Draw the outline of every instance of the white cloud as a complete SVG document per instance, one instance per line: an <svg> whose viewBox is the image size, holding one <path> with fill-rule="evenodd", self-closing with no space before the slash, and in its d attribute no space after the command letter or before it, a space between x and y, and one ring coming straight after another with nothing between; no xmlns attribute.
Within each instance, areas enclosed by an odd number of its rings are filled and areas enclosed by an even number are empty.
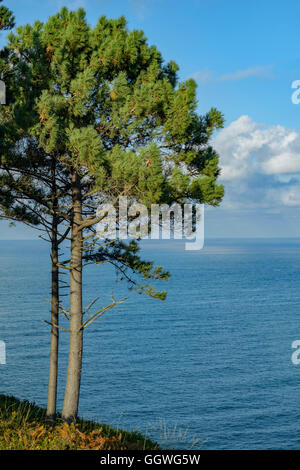
<svg viewBox="0 0 300 470"><path fill-rule="evenodd" d="M218 77L214 76L214 72L208 69L199 70L190 77L193 78L198 82L206 83L216 81L216 82L233 81L241 80L253 77L260 79L273 79L274 75L272 72L272 66L258 66L236 71L232 73L222 75Z"/></svg>
<svg viewBox="0 0 300 470"><path fill-rule="evenodd" d="M208 69L203 69L205 70L201 70L194 73L190 78L192 78L196 81L200 83L207 83L213 81L213 73L212 71Z"/></svg>
<svg viewBox="0 0 300 470"><path fill-rule="evenodd" d="M278 190L279 189L270 189L267 193L267 197L270 205L274 201L284 206L293 207L300 207L300 181L299 184L295 184L290 187Z"/></svg>
<svg viewBox="0 0 300 470"><path fill-rule="evenodd" d="M141 21L145 20L149 13L151 8L155 2L155 0L130 0L130 2L139 20Z"/></svg>
<svg viewBox="0 0 300 470"><path fill-rule="evenodd" d="M267 174L273 174L296 173L300 173L300 153L296 154L297 153L288 152L280 154L275 156L266 162L262 166Z"/></svg>
<svg viewBox="0 0 300 470"><path fill-rule="evenodd" d="M58 8L62 8L64 6L71 10L76 10L80 8L83 8L87 6L87 1L89 0L57 0L57 2Z"/></svg>
<svg viewBox="0 0 300 470"><path fill-rule="evenodd" d="M223 74L219 79L219 81L232 81L244 79L251 77L255 77L261 79L270 79L274 78L274 76L272 72L272 66L256 66L258 67L253 67L241 70L236 71L232 73L227 74Z"/></svg>
<svg viewBox="0 0 300 470"><path fill-rule="evenodd" d="M222 170L221 179L224 183L226 194L224 201L224 205L229 208L246 207L260 207L269 208L279 206L300 206L300 133L282 126L269 126L254 122L249 116L242 116L220 132L215 138L213 144L220 156L220 165Z"/></svg>

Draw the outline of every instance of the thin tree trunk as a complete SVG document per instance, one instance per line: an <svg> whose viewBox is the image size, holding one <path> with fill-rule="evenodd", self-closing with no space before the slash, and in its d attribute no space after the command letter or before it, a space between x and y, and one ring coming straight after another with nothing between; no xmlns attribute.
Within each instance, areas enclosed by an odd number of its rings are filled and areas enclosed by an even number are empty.
<svg viewBox="0 0 300 470"><path fill-rule="evenodd" d="M59 279L58 256L58 243L57 236L58 224L56 211L58 202L57 200L55 164L55 160L53 158L52 165L52 201L53 205L51 250L52 272L52 282L51 305L51 334L50 355L49 374L48 391L47 414L47 420L49 424L55 424L56 416L57 388L58 362L59 330L57 326L59 323Z"/></svg>
<svg viewBox="0 0 300 470"><path fill-rule="evenodd" d="M49 371L48 393L47 412L47 420L49 424L55 424L56 416L57 386L58 362L59 332L58 328L54 325L58 325L59 319L59 272L57 264L58 262L58 251L56 234L53 233L51 259L52 257L52 286L51 309L51 324L52 322L51 331L50 358Z"/></svg>
<svg viewBox="0 0 300 470"><path fill-rule="evenodd" d="M69 356L66 385L62 415L64 420L70 423L76 419L78 410L81 377L82 361L83 333L82 327L82 231L80 227L82 220L82 211L81 190L80 177L75 171L72 176L72 199L73 209L72 232L71 251L70 274L70 333Z"/></svg>

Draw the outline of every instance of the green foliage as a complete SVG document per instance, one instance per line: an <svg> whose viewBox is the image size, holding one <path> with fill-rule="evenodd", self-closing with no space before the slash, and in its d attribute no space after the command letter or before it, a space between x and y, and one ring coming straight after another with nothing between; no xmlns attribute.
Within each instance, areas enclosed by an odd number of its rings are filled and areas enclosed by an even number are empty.
<svg viewBox="0 0 300 470"><path fill-rule="evenodd" d="M202 202L216 207L222 200L224 189L217 181L219 174L218 155L210 145L210 139L214 131L223 126L223 115L214 108L201 117L197 112L196 84L194 80L178 81L178 65L172 61L166 64L157 48L149 45L143 31L129 31L124 17L117 19L100 17L94 29L87 23L84 10L73 11L63 8L60 12L48 19L46 23L37 22L17 28L15 32L10 34L6 60L0 63L10 96L8 110L0 109L1 117L0 133L2 168L23 159L32 167L31 154L25 149L16 151L24 140L34 141L39 155L37 169L41 164L46 172L50 161L55 159L58 173L65 183L57 189L71 204L70 179L74 168L81 179L82 197L85 208L82 218L90 217L90 207L100 201L114 201L120 195L126 195L130 203L138 201L147 205L169 203ZM142 277L143 281L139 286L140 291L159 297L148 284L148 262L141 260L130 244L111 243L109 251L101 247L100 253L87 253L90 261L103 257L114 263L118 255L119 267L123 266ZM39 184L28 191L28 183L19 177L14 186L13 197L25 190L36 201L46 203L45 214L49 213L49 193ZM9 195L9 180L1 195L3 202ZM167 279L154 271L150 279L161 280ZM8 150L13 144L16 158ZM71 214L66 212L64 220L70 220Z"/></svg>
<svg viewBox="0 0 300 470"><path fill-rule="evenodd" d="M18 28L16 33L10 35L11 60L21 66L38 96L35 100L33 112L36 122L31 131L45 151L69 155L69 163L91 169L91 179L97 187L103 185L103 179L97 180L98 173L105 174L107 183L112 179L114 191L120 193L131 184L131 193L133 197L154 202L167 202L171 192L173 201L192 196L209 204L217 205L220 201L220 188L215 183L215 198L211 191L206 201L207 190L196 191L193 181L195 175L202 173L210 157L207 152L207 144L214 130L222 127L223 117L215 108L203 117L197 115L196 84L193 79L178 84L176 77L177 65L173 62L165 65L160 54L155 47L149 47L143 33L139 31L128 32L125 19L111 20L101 17L93 30L87 23L84 11L70 12L64 7L60 13L50 18L46 24L37 23ZM14 110L15 117L22 101L22 111L34 97L34 92L23 101L24 88L15 91L19 97ZM178 187L178 195L174 188L174 181ZM216 167L219 159L215 153ZM216 179L218 171L212 177ZM115 184L121 172L122 176Z"/></svg>
<svg viewBox="0 0 300 470"><path fill-rule="evenodd" d="M0 30L8 30L13 28L15 24L15 19L11 11L6 7L2 5L0 7ZM0 2L1 4L3 0L0 0Z"/></svg>
<svg viewBox="0 0 300 470"><path fill-rule="evenodd" d="M141 294L143 293L153 298L164 300L166 297L166 291L160 291L150 284L149 281L166 281L170 278L170 273L166 271L160 266L155 266L154 263L142 259L139 255L139 245L135 240L128 243L119 240L112 243L108 243L95 253L93 250L87 252L84 257L84 261L100 263L107 262L116 268L117 280L126 280L129 284L130 289ZM140 276L146 282L140 282Z"/></svg>

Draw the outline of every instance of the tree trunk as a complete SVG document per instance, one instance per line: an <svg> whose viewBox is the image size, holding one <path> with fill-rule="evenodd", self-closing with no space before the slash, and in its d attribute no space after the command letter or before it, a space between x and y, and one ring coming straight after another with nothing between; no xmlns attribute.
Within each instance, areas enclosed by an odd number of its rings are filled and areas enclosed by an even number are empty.
<svg viewBox="0 0 300 470"><path fill-rule="evenodd" d="M62 415L64 420L70 423L76 419L78 410L81 375L82 363L83 330L81 329L82 323L82 231L80 228L82 221L81 185L79 176L75 171L72 176L72 199L73 209L72 232L71 251L70 274L70 333L69 356L66 385Z"/></svg>
<svg viewBox="0 0 300 470"><path fill-rule="evenodd" d="M58 228L57 211L57 207L58 203L57 198L56 175L56 165L53 157L51 170L52 182L52 197L53 213L52 217L51 250L52 272L51 315L51 335L50 354L49 373L48 392L47 413L46 417L49 424L55 424L56 416L57 388L58 362L59 330L57 326L59 323L59 278L58 255L58 247L57 232Z"/></svg>
<svg viewBox="0 0 300 470"><path fill-rule="evenodd" d="M58 362L59 332L58 328L54 325L58 325L59 319L59 270L57 265L58 259L57 234L55 230L52 235L52 251L51 255L52 261L52 286L51 309L51 324L52 322L51 331L50 358L49 371L48 396L47 411L47 422L52 425L55 424L56 416L57 386Z"/></svg>

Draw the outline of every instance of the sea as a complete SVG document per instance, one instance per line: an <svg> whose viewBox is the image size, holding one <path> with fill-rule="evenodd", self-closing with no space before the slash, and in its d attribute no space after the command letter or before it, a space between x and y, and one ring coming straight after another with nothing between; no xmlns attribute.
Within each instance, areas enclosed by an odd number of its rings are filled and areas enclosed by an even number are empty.
<svg viewBox="0 0 300 470"><path fill-rule="evenodd" d="M186 251L184 242L176 240L142 241L141 256L162 266L171 273L170 280L156 285L168 293L165 302L129 291L125 281L116 281L116 273L111 267L103 265L86 267L84 278L84 307L99 298L93 309L98 309L111 303L111 294L117 300L128 296L126 301L110 310L85 330L82 378L79 416L127 430L137 430L157 441L165 449L300 449L300 368L295 341L300 340L300 239L208 239L201 251ZM46 406L50 328L43 320L49 320L50 276L49 244L41 240L25 241L0 241L0 340L6 343L6 364L0 364L0 393L10 395ZM68 353L68 332L60 332L58 409L62 408ZM68 309L68 295L61 300ZM67 283L68 272L62 278Z"/></svg>

